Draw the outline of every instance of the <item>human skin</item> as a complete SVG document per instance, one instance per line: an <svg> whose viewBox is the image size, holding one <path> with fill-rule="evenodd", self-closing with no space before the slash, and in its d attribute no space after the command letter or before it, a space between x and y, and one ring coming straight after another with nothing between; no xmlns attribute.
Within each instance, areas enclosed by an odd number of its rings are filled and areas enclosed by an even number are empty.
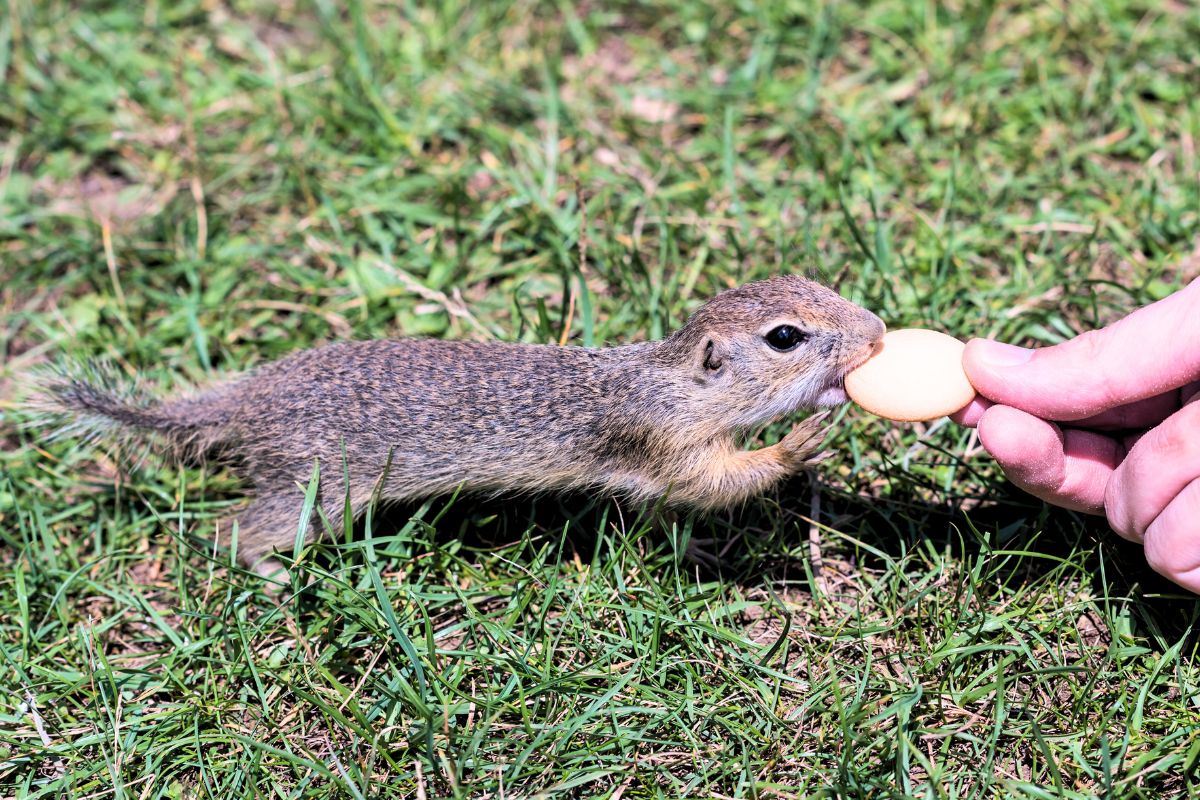
<svg viewBox="0 0 1200 800"><path fill-rule="evenodd" d="M1142 544L1150 567L1188 590L1200 593L1200 401L1200 301L1200 279L1172 295L1138 310L1115 323L1052 347L1028 349L988 340L970 340L964 355L964 369L981 397L953 417L960 424L977 427L981 442L1015 485L1053 505L1105 516L1118 535Z"/></svg>

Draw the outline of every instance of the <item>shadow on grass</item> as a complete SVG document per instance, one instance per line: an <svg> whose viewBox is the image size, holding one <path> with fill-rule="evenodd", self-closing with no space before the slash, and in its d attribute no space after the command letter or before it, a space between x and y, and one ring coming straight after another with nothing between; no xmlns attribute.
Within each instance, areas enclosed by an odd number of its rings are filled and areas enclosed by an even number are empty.
<svg viewBox="0 0 1200 800"><path fill-rule="evenodd" d="M482 555L503 551L505 558L532 563L538 551L550 547L560 562L602 563L606 539L615 538L645 554L661 549L701 580L746 586L781 585L810 596L826 589L815 585L807 510L813 484L801 477L782 489L777 497L759 499L731 511L702 515L626 503L583 493L530 496L464 496L390 505L374 513L372 546L379 556L404 562L418 556L405 542ZM1055 580L1065 562L1073 563L1067 579L1090 575L1085 590L1090 596L1132 605L1129 634L1171 642L1200 636L1195 629L1200 602L1148 568L1140 546L1117 538L1101 519L1048 507L1001 483L989 496L973 499L968 513L961 504L934 503L914 492L898 491L883 499L823 487L819 518L822 540L839 539L822 568L848 574L861 570L881 571L915 551L933 549L966 566L984 562L981 579L1011 588ZM335 569L345 545L315 547L312 562L321 571ZM357 521L350 547L361 551L366 534L364 520Z"/></svg>

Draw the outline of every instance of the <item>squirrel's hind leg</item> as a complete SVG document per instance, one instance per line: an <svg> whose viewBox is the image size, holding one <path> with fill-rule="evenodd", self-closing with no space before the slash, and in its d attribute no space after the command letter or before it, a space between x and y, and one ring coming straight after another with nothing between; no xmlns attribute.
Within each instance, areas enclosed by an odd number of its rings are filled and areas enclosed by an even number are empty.
<svg viewBox="0 0 1200 800"><path fill-rule="evenodd" d="M266 578L285 579L288 572L274 554L278 552L291 553L294 549L304 499L296 484L287 489L271 484L258 484L256 488L255 499L236 516L239 528L238 558L245 567ZM334 479L322 481L318 494L321 513L314 509L305 533L306 543L323 534L327 523L331 531L338 531L344 523L346 496L343 481ZM371 487L351 485L351 516L356 520L371 500Z"/></svg>
<svg viewBox="0 0 1200 800"><path fill-rule="evenodd" d="M246 568L268 579L286 579L287 570L274 555L277 551L290 552L294 546L303 500L295 491L270 491L260 485L253 501L237 515L238 534L237 557Z"/></svg>

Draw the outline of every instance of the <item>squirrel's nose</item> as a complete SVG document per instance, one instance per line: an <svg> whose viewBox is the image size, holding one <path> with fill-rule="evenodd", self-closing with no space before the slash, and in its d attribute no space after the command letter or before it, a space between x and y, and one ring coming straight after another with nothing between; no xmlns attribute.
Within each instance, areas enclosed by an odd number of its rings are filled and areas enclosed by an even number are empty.
<svg viewBox="0 0 1200 800"><path fill-rule="evenodd" d="M876 348L886 332L886 325L881 318L873 313L868 311L869 318L868 331L868 337Z"/></svg>

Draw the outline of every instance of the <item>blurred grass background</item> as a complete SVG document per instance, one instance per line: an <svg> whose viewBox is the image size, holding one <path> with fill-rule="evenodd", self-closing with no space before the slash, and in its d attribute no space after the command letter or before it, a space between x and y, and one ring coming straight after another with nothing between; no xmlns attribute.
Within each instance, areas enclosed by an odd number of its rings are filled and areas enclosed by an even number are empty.
<svg viewBox="0 0 1200 800"><path fill-rule="evenodd" d="M1191 2L693 2L597 3L437 0L428 3L220 0L133 3L7 0L0 14L0 783L10 797L1194 797L1200 745L1197 603L1160 581L1098 521L1049 510L1008 488L969 432L946 425L893 427L848 408L839 415L830 462L747 508L710 518L666 520L598 498L443 499L383 515L352 540L309 548L295 570L301 593L274 597L230 564L223 518L240 496L227 474L151 464L129 472L97 450L40 442L20 430L15 387L24 371L51 360L107 357L162 391L203 382L326 340L410 335L603 345L662 336L718 289L786 271L810 274L875 310L893 327L916 325L1031 344L1057 342L1167 294L1200 274L1200 10Z"/></svg>

